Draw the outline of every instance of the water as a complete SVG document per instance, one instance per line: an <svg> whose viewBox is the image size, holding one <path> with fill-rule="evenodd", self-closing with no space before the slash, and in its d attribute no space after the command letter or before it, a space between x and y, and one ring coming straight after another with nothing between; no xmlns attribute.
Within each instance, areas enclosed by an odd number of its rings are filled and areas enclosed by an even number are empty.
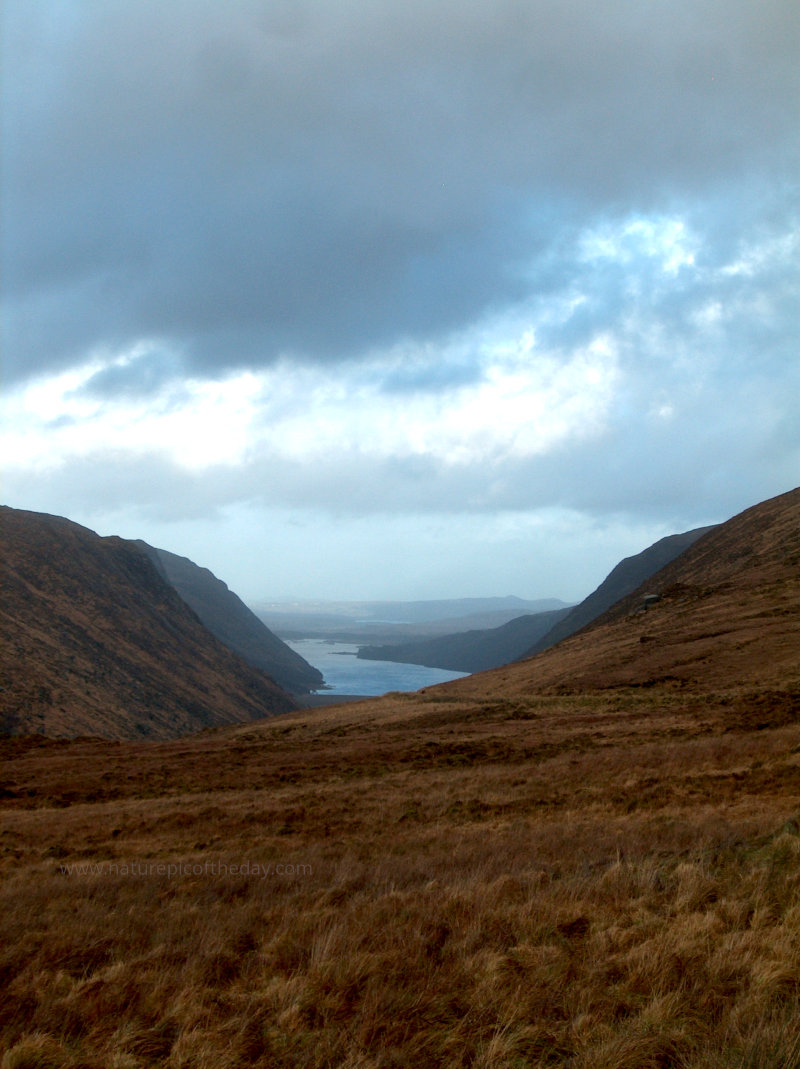
<svg viewBox="0 0 800 1069"><path fill-rule="evenodd" d="M312 665L320 670L331 693L376 696L391 691L415 691L421 688L463 677L465 673L457 672L411 664L358 659L355 655L359 647L355 644L319 639L294 639L283 641Z"/></svg>

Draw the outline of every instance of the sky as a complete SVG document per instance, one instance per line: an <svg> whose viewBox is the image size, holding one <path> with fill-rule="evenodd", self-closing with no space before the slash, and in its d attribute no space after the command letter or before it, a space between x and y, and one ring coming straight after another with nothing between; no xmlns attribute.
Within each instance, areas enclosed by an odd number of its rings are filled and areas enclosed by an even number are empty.
<svg viewBox="0 0 800 1069"><path fill-rule="evenodd" d="M208 566L250 604L281 598L386 599L513 595L580 600L622 559L667 534L715 522L800 483L800 203L800 8L791 0L274 0L4 0L2 111L2 499L11 506L66 516L103 534L139 538Z"/></svg>

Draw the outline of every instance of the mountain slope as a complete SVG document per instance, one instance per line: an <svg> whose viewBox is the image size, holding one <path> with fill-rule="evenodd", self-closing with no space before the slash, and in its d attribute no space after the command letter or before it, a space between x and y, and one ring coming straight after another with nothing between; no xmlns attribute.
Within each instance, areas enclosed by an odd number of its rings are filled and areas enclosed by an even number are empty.
<svg viewBox="0 0 800 1069"><path fill-rule="evenodd" d="M36 732L53 736L100 735L113 739L174 737L208 727L256 719L295 708L293 701L268 676L246 664L211 635L138 546L121 538L104 538L64 518L0 508L0 537L3 606L0 665L0 730L13 733Z"/></svg>
<svg viewBox="0 0 800 1069"><path fill-rule="evenodd" d="M567 608L557 610L520 616L496 628L473 630L400 644L361 647L357 654L359 658L425 665L431 667L474 673L497 667L522 656L534 641L550 631L555 624L571 611Z"/></svg>
<svg viewBox="0 0 800 1069"><path fill-rule="evenodd" d="M682 553L700 537L714 528L705 527L665 537L638 554L626 558L616 565L596 590L575 607L548 632L531 645L518 659L530 657L583 628L602 614L622 598L638 588L644 581Z"/></svg>
<svg viewBox="0 0 800 1069"><path fill-rule="evenodd" d="M208 569L200 567L187 558L153 547L138 539L137 544L148 554L167 580L213 634L249 664L267 673L283 688L293 693L302 694L322 686L324 680L322 674L269 630L265 624L219 579Z"/></svg>
<svg viewBox="0 0 800 1069"><path fill-rule="evenodd" d="M753 688L758 687L762 696L752 701L760 707L771 704L800 714L800 488L751 508L706 533L681 554L585 628L524 662L480 676L474 683L484 696L545 692L571 693L616 687L651 687L664 684L684 690L731 694L736 708L747 702ZM646 611L641 608L645 593L656 593L661 599ZM467 681L456 681L447 685L458 692Z"/></svg>

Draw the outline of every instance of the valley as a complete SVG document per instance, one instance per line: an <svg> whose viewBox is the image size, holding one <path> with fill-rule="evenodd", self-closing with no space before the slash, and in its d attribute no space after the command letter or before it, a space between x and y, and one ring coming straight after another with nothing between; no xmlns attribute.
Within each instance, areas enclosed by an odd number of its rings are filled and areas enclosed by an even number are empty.
<svg viewBox="0 0 800 1069"><path fill-rule="evenodd" d="M755 506L705 535L582 630L532 658L422 690L209 728L181 738L149 741L9 735L0 738L2 789L0 800L0 1035L6 1067L308 1067L444 1066L448 1069L566 1066L589 1069L792 1067L800 1059L800 489Z"/></svg>

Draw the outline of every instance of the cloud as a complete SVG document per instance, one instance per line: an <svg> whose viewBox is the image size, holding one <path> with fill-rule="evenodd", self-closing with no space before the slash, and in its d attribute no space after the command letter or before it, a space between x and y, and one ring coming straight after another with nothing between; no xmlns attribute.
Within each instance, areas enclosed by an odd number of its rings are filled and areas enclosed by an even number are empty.
<svg viewBox="0 0 800 1069"><path fill-rule="evenodd" d="M653 517L725 515L764 495L763 487L786 488L800 454L794 399L800 394L800 367L790 354L800 324L791 286L800 240L763 234L760 241L736 247L729 263L710 257L702 236L684 219L636 215L584 231L562 255L574 268L562 285L481 320L437 345L404 344L335 366L280 361L268 367L215 378L180 376L180 363L168 364L155 341L118 356L97 356L80 368L18 387L4 400L6 483L13 487L34 478L53 492L59 483L87 502L129 501L167 521L245 502L299 509L314 508L338 515L454 513L563 507L599 514L638 510Z"/></svg>
<svg viewBox="0 0 800 1069"><path fill-rule="evenodd" d="M520 301L543 277L562 241L623 211L652 215L727 194L738 208L752 201L753 183L776 182L797 163L792 97L797 88L797 18L789 2L674 5L661 0L633 13L629 4L473 2L281 3L125 0L73 7L43 0L8 0L6 16L5 195L6 375L21 376L80 363L99 351L123 352L156 337L197 375L268 366L283 356L336 363L404 342L444 338L493 310ZM139 364L142 390L159 384L151 365Z"/></svg>
<svg viewBox="0 0 800 1069"><path fill-rule="evenodd" d="M8 0L4 6L2 446L6 500L188 552L226 575L261 558L281 561L286 592L348 596L402 595L412 578L417 596L523 590L512 574L531 576L528 593L579 596L620 558L664 534L723 518L796 482L800 463L797 169L798 17L789 0L563 4L525 0L357 0L179 0L66 4L53 0ZM405 554L390 577L385 573L387 543ZM582 556L579 576L567 559L566 548ZM263 594L275 594L277 580L265 574ZM548 561L564 581L550 586Z"/></svg>
<svg viewBox="0 0 800 1069"><path fill-rule="evenodd" d="M729 515L748 504L789 487L800 469L800 437L794 401L800 390L800 368L775 380L756 364L748 376L726 376L726 368L668 360L665 353L650 354L650 360L622 363L609 340L574 355L570 362L531 357L524 337L514 352L497 354L480 378L453 391L413 397L363 386L355 369L348 378L301 369L239 374L221 382L187 382L182 404L168 391L160 404L132 399L111 407L85 396L69 376L57 395L52 385L32 387L9 403L5 412L5 486L12 499L37 498L48 509L103 511L128 507L162 523L207 517L239 505L315 513L322 529L331 518L381 516L391 529L391 517L472 515L563 508L587 515L648 517L648 522L686 526ZM649 365L659 356L662 371L654 382ZM34 411L40 420L38 433L32 433Z"/></svg>
<svg viewBox="0 0 800 1069"><path fill-rule="evenodd" d="M128 354L112 358L90 376L79 388L82 393L100 398L151 397L180 377L182 369L181 363L176 354L155 344L140 343Z"/></svg>

